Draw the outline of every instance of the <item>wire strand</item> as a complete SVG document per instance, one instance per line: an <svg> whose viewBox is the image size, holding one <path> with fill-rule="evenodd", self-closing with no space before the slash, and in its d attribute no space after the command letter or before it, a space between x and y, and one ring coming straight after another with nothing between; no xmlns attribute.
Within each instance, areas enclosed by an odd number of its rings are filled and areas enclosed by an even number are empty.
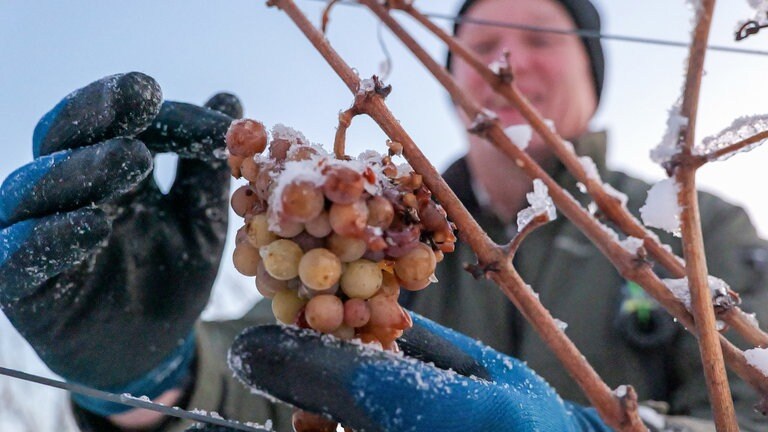
<svg viewBox="0 0 768 432"><path fill-rule="evenodd" d="M561 34L571 34L586 38L592 38L661 46L680 47L685 48L689 47L689 43L664 39L603 33L598 31L579 29L560 29L492 20L487 20L468 17L457 17L450 14L422 11L422 14L432 19L447 21L451 23L470 23L475 25L534 31ZM708 45L707 50L748 55L768 56L768 51L763 50L739 48L721 45ZM340 0L337 4L345 6L361 6L355 0ZM318 2L324 2L328 0L311 0Z"/></svg>
<svg viewBox="0 0 768 432"><path fill-rule="evenodd" d="M119 395L91 388L77 384L60 381L0 366L0 374L22 380L69 391L75 393L137 408L150 410L174 417L231 428L235 430L247 432L271 432L271 429L253 426L211 415L188 411L177 407L170 407L154 403L144 399L125 394Z"/></svg>

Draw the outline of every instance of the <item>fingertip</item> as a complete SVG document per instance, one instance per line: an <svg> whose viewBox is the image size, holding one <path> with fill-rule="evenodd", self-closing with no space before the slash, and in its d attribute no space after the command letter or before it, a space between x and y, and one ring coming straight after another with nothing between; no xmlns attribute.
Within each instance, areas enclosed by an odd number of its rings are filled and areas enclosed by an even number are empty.
<svg viewBox="0 0 768 432"><path fill-rule="evenodd" d="M52 153L62 150L86 146L107 139L120 136L131 137L146 129L159 111L162 100L162 94L159 84L152 78L140 72L132 72L107 76L71 93L64 98L50 111L43 116L35 128L33 135L33 152L35 157Z"/></svg>
<svg viewBox="0 0 768 432"><path fill-rule="evenodd" d="M233 94L225 92L220 92L211 97L205 104L204 106L208 108L225 114L234 119L238 119L242 118L244 110L241 102L239 98Z"/></svg>

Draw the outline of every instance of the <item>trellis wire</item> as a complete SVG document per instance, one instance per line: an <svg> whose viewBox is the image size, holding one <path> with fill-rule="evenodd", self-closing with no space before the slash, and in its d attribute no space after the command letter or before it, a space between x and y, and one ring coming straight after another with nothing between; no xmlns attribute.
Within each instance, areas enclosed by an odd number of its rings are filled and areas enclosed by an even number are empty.
<svg viewBox="0 0 768 432"><path fill-rule="evenodd" d="M150 410L174 417L222 426L245 432L271 432L270 429L255 427L235 421L196 412L189 411L176 407L169 407L131 396L126 394L120 395L91 388L73 383L69 383L40 376L0 366L0 374L10 377L68 391L74 393L96 398L137 408Z"/></svg>

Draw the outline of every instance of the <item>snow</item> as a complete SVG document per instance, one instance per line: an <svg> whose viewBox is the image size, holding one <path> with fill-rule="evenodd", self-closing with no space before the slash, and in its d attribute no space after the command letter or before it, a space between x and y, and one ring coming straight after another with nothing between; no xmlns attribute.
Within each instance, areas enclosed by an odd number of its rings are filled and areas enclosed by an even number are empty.
<svg viewBox="0 0 768 432"><path fill-rule="evenodd" d="M597 167L595 163L590 156L582 156L578 158L578 159L583 168L588 179L591 179L597 181L601 181L600 175Z"/></svg>
<svg viewBox="0 0 768 432"><path fill-rule="evenodd" d="M680 133L682 128L687 127L688 123L688 118L680 115L682 98L679 98L669 110L667 122L667 128L661 141L656 147L651 150L650 155L651 159L658 164L662 164L668 162L680 151L679 140Z"/></svg>
<svg viewBox="0 0 768 432"><path fill-rule="evenodd" d="M530 125L526 124L520 124L518 125L511 125L504 129L505 134L509 137L516 146L522 150L525 150L528 146L532 137L533 131Z"/></svg>
<svg viewBox="0 0 768 432"><path fill-rule="evenodd" d="M768 349L764 348L755 348L744 351L744 353L747 363L756 368L761 372L768 378Z"/></svg>
<svg viewBox="0 0 768 432"><path fill-rule="evenodd" d="M309 142L304 135L300 132L292 128L279 123L274 125L271 131L272 139L284 139L290 142L291 145L298 144L308 144Z"/></svg>
<svg viewBox="0 0 768 432"><path fill-rule="evenodd" d="M534 218L540 215L545 214L550 222L556 218L556 210L554 204L549 196L547 187L542 180L536 178L533 182L533 191L526 194L526 197L530 206L518 212L517 221L518 232L522 231Z"/></svg>
<svg viewBox="0 0 768 432"><path fill-rule="evenodd" d="M620 245L631 254L635 255L638 251L643 245L644 241L640 238L630 236L620 242Z"/></svg>
<svg viewBox="0 0 768 432"><path fill-rule="evenodd" d="M678 236L680 235L680 217L681 209L678 203L678 196L679 187L674 179L669 178L660 181L652 186L648 193L645 204L640 209L641 216L643 221L646 226L663 229Z"/></svg>
<svg viewBox="0 0 768 432"><path fill-rule="evenodd" d="M562 332L564 332L568 327L568 323L565 322L556 318L554 318L554 320L556 324L558 329Z"/></svg>
<svg viewBox="0 0 768 432"><path fill-rule="evenodd" d="M612 186L608 183L603 183L603 187L605 192L612 197L619 201L619 202L622 207L626 207L628 200L628 196L622 192L619 191Z"/></svg>
<svg viewBox="0 0 768 432"><path fill-rule="evenodd" d="M682 302L689 311L691 310L691 296L687 277L676 279L663 279L662 281L668 289L672 292L674 296ZM713 276L708 276L708 285L712 296L713 302L716 306L719 302L719 299L724 298L729 298L729 286L722 280Z"/></svg>
<svg viewBox="0 0 768 432"><path fill-rule="evenodd" d="M762 132L768 131L768 115L753 115L740 117L734 120L731 125L717 134L704 138L701 143L694 146L694 153L701 155L708 154ZM765 139L748 145L735 153L730 153L717 159L718 160L725 160L737 153L745 152L751 150L767 141Z"/></svg>

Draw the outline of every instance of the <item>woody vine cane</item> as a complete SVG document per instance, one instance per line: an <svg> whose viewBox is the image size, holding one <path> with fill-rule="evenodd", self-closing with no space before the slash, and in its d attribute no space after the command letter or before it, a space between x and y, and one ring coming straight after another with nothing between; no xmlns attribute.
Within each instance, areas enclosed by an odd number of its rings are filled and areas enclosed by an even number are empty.
<svg viewBox="0 0 768 432"><path fill-rule="evenodd" d="M551 187L553 198L564 213L578 225L586 227L584 230L593 240L597 239L597 243L602 251L610 250L609 257L615 257L614 252L618 252L619 258L613 259L614 263L624 276L640 282L687 327L693 330L693 319L683 305L672 296L661 281L645 266L639 266L637 258L628 253L617 245L615 240L606 235L599 223L570 201L570 197L559 194ZM313 42L318 50L322 53L352 91L356 91L358 78L338 57L330 47L290 2L272 2L286 11ZM720 341L725 350L725 354L730 366L762 393L766 392L765 378L746 362L742 353L721 336ZM511 154L527 171L533 173L532 177L536 178L541 171L526 159L525 154L515 154L515 147L493 122L487 122L487 136L496 141L501 141L503 150ZM437 187L430 185L458 225L464 228L462 234L465 238L482 240L469 243L474 247L483 240L488 240L482 235L474 235L472 224L463 224L462 215L445 198L451 198L451 194L440 196L444 193ZM407 137L397 124L388 124L386 108L383 114L379 113L379 104L370 102L365 112L373 117L393 139L403 135ZM452 84L448 75L437 66L429 67L434 62L430 60L424 62L448 89L463 108L472 107L464 96ZM425 182L433 181L432 174L437 177L435 170L422 171L413 160L416 156L410 146L405 145L405 155L417 171L430 174L425 175ZM381 13L384 9L372 2L364 1L372 9L380 8L378 14L387 25L393 26ZM481 263L487 262L482 252L483 247L476 248ZM666 262L679 265L673 255L668 254ZM414 42L407 44L418 55L418 46ZM612 207L622 209L611 197L610 202L614 203ZM644 234L646 244L654 239ZM759 334L751 340L758 340L762 337ZM410 140L400 140L407 144ZM540 176L547 181L547 176ZM643 234L646 231L641 227ZM662 253L661 258L666 258ZM739 316L744 314L739 311ZM611 205L605 208L611 209ZM440 71L443 76L441 80ZM478 108L475 113L480 112Z"/></svg>

